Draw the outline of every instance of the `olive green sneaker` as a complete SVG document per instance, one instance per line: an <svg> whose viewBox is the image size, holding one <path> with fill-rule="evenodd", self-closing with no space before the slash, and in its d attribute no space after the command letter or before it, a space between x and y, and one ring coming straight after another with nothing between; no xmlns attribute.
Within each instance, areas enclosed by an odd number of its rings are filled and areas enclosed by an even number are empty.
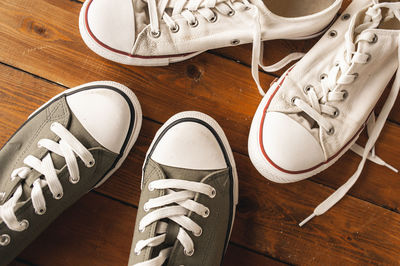
<svg viewBox="0 0 400 266"><path fill-rule="evenodd" d="M147 154L143 169L142 190L136 221L129 265L220 265L228 243L234 219L236 206L238 201L238 179L233 155L225 134L215 120L204 114L196 112L182 112L169 119L157 133Z"/></svg>
<svg viewBox="0 0 400 266"><path fill-rule="evenodd" d="M50 224L55 218L87 192L103 183L120 167L136 140L141 126L142 117L140 105L134 93L129 89L117 83L109 82L95 82L65 91L52 99L32 114L3 147L0 151L0 265L5 265L10 262Z"/></svg>

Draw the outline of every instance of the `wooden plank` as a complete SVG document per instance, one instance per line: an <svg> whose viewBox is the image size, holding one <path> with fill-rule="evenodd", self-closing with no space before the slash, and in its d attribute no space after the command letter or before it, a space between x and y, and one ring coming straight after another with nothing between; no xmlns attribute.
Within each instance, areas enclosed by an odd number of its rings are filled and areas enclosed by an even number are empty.
<svg viewBox="0 0 400 266"><path fill-rule="evenodd" d="M124 83L136 92L142 104L145 116L160 122L164 121L175 113L190 108L208 113L218 121L225 130L234 150L242 154L247 154L247 136L252 117L260 99L255 89L239 89L253 86L248 69L231 61L208 54L203 54L189 61L161 68L127 67L104 60L88 50L81 40L75 23L81 5L75 2L34 0L29 12L25 11L25 2L20 1L5 1L5 8L0 9L4 15L0 17L0 24L5 33L0 36L0 60L49 79L71 86L87 82L90 75L90 80L112 79ZM369 186L367 190L361 189L359 184L351 191L352 195L394 209L400 204L400 200L387 191L390 187L399 188L400 179L395 177L386 169L373 165L374 172L366 171L362 178L363 186ZM337 188L353 172L359 157L349 154L328 171L318 175L318 182ZM400 163L393 161L393 152L381 156L400 169ZM400 116L398 103L394 109ZM384 152L380 147L381 139L377 150ZM387 145L396 147L393 142ZM226 80L237 81L232 84ZM264 75L268 80L272 78ZM31 16L32 12L38 15ZM365 191L375 191L370 193Z"/></svg>
<svg viewBox="0 0 400 266"><path fill-rule="evenodd" d="M396 236L400 226L400 214L375 206L370 203L348 196L334 208L322 217L318 217L304 228L298 228L297 223L313 210L315 206L332 192L330 188L307 181L286 185L272 184L259 175L251 164L247 156L235 153L240 179L240 202L233 232L232 242L289 263L302 264L370 263L399 263L400 241ZM1 143L5 142L12 133L24 120L23 113L28 114L42 104L41 98L49 98L63 89L58 86L5 66L0 66L0 95L8 95L0 106L0 121L10 121L5 123L10 127L2 128ZM141 135L135 148L119 171L98 190L111 197L136 205L138 204L141 166L150 142L160 125L145 118ZM87 211L80 211L80 215L72 214L80 227L74 242L86 242L81 245L95 245L86 243L99 241L97 234L81 236L80 230L92 230L89 218L81 218ZM54 239L58 239L60 229L54 229L56 237L44 240L52 244L41 243L31 246L32 251L26 251L31 255L21 256L27 260L41 264L48 264L41 255L32 256L38 252L36 248L45 245L53 246ZM134 217L128 219L123 216L115 215L107 209L103 213L118 218L118 224L133 223ZM59 256L71 257L73 250L57 248ZM31 106L25 112L23 106L29 103L31 95L35 95ZM67 218L58 228L70 223ZM97 201L92 208L103 205ZM13 105L20 113L14 112ZM100 224L104 218L98 217ZM113 210L113 203L108 203ZM94 216L88 211L90 217ZM115 259L107 257L107 260Z"/></svg>
<svg viewBox="0 0 400 266"><path fill-rule="evenodd" d="M228 248L227 252L224 258L224 262L223 265L228 266L235 265L258 266L262 265L275 266L279 266L286 265L286 264L269 258L265 256L258 254L253 253L255 252L246 251L235 245L231 244Z"/></svg>

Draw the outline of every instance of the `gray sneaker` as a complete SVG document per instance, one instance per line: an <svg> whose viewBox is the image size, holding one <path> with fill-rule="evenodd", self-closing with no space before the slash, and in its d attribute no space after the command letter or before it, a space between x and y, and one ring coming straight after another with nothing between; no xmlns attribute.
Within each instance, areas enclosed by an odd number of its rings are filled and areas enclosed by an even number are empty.
<svg viewBox="0 0 400 266"><path fill-rule="evenodd" d="M238 198L238 179L233 155L228 142L220 126L210 117L204 114L196 112L184 112L176 115L169 119L157 133L147 154L143 169L142 190L136 221L129 265L220 265L230 237Z"/></svg>
<svg viewBox="0 0 400 266"><path fill-rule="evenodd" d="M66 91L52 99L32 114L0 151L0 265L5 265L10 262L50 224L55 218L87 192L103 183L120 167L136 140L141 126L142 117L140 105L134 93L123 85L111 82L94 82Z"/></svg>

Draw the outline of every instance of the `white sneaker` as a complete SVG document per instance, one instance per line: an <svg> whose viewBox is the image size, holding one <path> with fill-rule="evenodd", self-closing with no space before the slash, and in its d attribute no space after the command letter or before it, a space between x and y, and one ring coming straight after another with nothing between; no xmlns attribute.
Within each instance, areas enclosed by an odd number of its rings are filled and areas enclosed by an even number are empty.
<svg viewBox="0 0 400 266"><path fill-rule="evenodd" d="M358 169L350 179L324 202L316 208L313 214L299 225L301 226L315 216L323 214L341 199L354 184L360 175L367 159L398 171L375 156L374 146L398 94L400 83L399 72L397 72L393 87L379 116L376 121L373 112L374 107L399 66L400 2L386 2L380 3L376 0L355 0L319 42L293 67L286 72L270 89L259 106L252 123L249 139L249 152L251 160L260 173L270 180L281 183L294 182L308 178L326 169L338 160L347 150L351 149L363 158ZM355 143L364 127L368 127L369 139L364 149Z"/></svg>
<svg viewBox="0 0 400 266"><path fill-rule="evenodd" d="M79 28L83 39L90 49L101 56L116 62L130 65L149 66L160 66L185 60L207 50L253 42L253 74L258 81L258 64L262 65L260 60L261 56L261 41L275 39L304 39L316 36L332 21L341 5L342 0L319 0L317 4L314 0L253 0L189 0L87 0L81 10ZM279 64L272 68L268 68L268 71L277 69L283 64ZM299 59L297 54L288 59Z"/></svg>

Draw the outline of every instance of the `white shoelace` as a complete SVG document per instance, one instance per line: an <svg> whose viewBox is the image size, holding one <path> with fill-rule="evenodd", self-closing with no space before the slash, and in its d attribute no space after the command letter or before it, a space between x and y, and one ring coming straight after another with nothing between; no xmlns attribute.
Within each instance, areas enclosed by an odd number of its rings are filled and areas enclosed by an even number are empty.
<svg viewBox="0 0 400 266"><path fill-rule="evenodd" d="M357 16L354 16L345 37L345 52L341 61L333 67L331 71L321 80L322 94L322 98L319 99L313 87L309 86L306 90L309 98L309 102L305 102L299 98L292 99L292 103L298 107L316 121L321 128L329 134L334 134L334 127L325 119L325 115L333 117L337 116L339 111L333 104L338 101L343 101L346 97L348 92L339 90L340 85L352 84L359 74L350 73L351 67L355 64L366 64L370 58L370 55L360 52L358 48L357 44L364 42L372 43L378 40L375 34L368 32L364 32L364 30L377 28L382 19L381 8L389 8L389 15L385 19L396 17L400 21L400 3L380 3L376 0L374 0L374 5L368 9L363 23L356 27L356 20ZM378 164L383 165L396 172L398 170L387 164L375 154L375 144L394 104L399 93L400 85L400 73L397 69L396 77L388 97L376 121L373 113L367 124L367 129L369 137L364 149L356 143L351 149L362 157L361 161L356 172L351 176L349 180L318 206L311 215L298 225L302 226L316 216L322 215L342 199L359 178L366 162L368 159ZM398 47L399 66L400 64L400 41ZM360 34L354 40L354 33Z"/></svg>
<svg viewBox="0 0 400 266"><path fill-rule="evenodd" d="M222 14L228 16L233 16L237 10L239 11L248 10L253 12L254 23L252 62L252 75L256 83L260 94L264 97L265 93L260 84L258 67L260 67L267 72L274 72L281 69L291 62L299 59L304 56L304 53L291 53L280 61L270 66L266 66L262 64L263 54L263 49L261 33L260 13L258 7L252 4L247 0L236 1L226 0L160 0L157 5L157 0L147 0L150 20L151 35L156 38L160 36L160 16L168 26L172 32L176 32L180 29L178 25L166 11L167 8L172 8L172 15L181 14L188 22L191 27L195 27L199 24L193 12L197 11L202 16L207 19L208 22L213 23L217 20L217 13L211 9L215 9Z"/></svg>
<svg viewBox="0 0 400 266"><path fill-rule="evenodd" d="M191 212L195 213L205 218L209 216L210 210L205 206L193 200L197 192L213 198L216 196L216 190L211 186L203 183L174 179L165 179L150 182L147 188L151 191L156 190L165 190L166 195L151 199L143 205L143 209L147 212L154 208L155 210L144 216L139 223L139 231L143 232L147 226L157 222L156 231L156 236L145 240L138 241L135 247L135 253L138 255L145 247L154 247L163 243L166 238L168 223L159 220L165 219L169 219L180 226L177 238L184 248L185 255L192 256L194 252L194 243L190 236L186 231L192 232L194 236L199 237L202 233L202 228L187 216ZM163 264L169 256L172 250L171 246L160 251L158 256L150 260L136 264L134 266L159 266ZM178 192L173 190L179 190Z"/></svg>
<svg viewBox="0 0 400 266"><path fill-rule="evenodd" d="M207 19L208 22L213 23L217 20L217 14L211 9L215 8L219 12L227 16L231 16L235 14L234 8L246 8L246 3L248 4L247 0L242 0L245 2L234 2L229 5L230 0L178 0L174 1L170 0L162 0L158 1L158 6L156 0L147 0L150 20L151 33L153 37L157 37L161 34L160 30L159 19L161 17L170 29L171 31L175 32L179 30L179 26L166 11L167 8L172 8L172 16L179 14L183 16L191 27L195 27L199 24L193 12L197 11L202 16Z"/></svg>
<svg viewBox="0 0 400 266"><path fill-rule="evenodd" d="M22 180L27 178L29 174L33 169L43 175L43 179L40 178L34 181L31 193L32 204L36 214L43 215L46 211L46 204L42 189L47 185L51 193L55 199L61 199L63 196L63 188L57 176L57 171L54 167L50 153L46 153L48 154L41 160L31 155L27 156L24 161L25 166L14 170L11 175L12 180L18 179ZM94 158L90 152L63 126L60 123L56 122L51 125L51 131L55 133L60 139L59 143L53 141L48 139L43 139L38 142L38 148L42 147L56 154L65 158L66 163L70 176L70 182L76 184L80 179L78 163L76 157L77 156L82 160L87 167L92 167L95 162ZM27 220L18 221L15 212L20 205L19 201L23 192L22 184L19 184L12 197L6 201L3 205L0 205L0 219L6 224L8 228L14 231L22 231L26 230L29 224Z"/></svg>

